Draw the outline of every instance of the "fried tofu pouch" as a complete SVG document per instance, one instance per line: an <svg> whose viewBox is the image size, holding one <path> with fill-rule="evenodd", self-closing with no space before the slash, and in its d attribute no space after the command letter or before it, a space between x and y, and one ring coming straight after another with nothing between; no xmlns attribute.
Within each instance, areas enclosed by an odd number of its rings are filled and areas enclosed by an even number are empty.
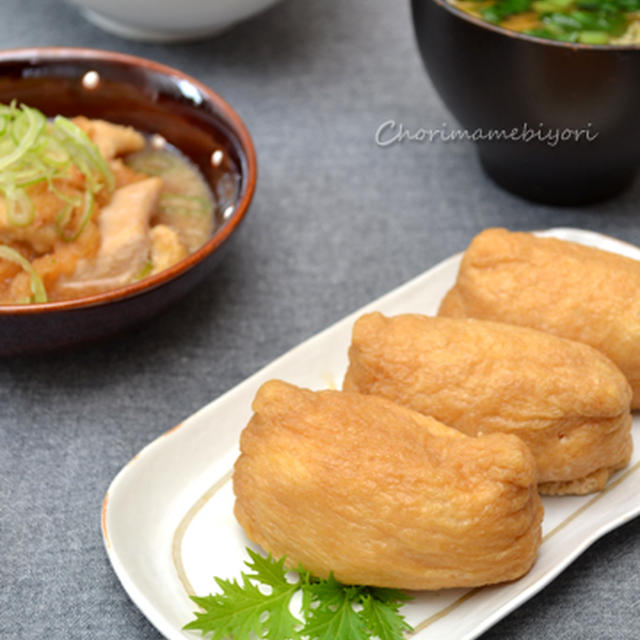
<svg viewBox="0 0 640 640"><path fill-rule="evenodd" d="M456 283L441 304L439 315L453 317L468 317L505 322L535 328L588 344L604 353L615 362L626 376L633 390L632 408L640 408L640 262L617 254L553 238L544 238L498 228L486 230L475 237L464 255Z"/></svg>
<svg viewBox="0 0 640 640"><path fill-rule="evenodd" d="M526 446L516 437L499 433L473 439L430 418L380 398L337 391L312 392L274 379L261 387L252 405L255 413L240 437L241 454L234 467L235 516L250 539L278 557L286 555L289 567L301 564L317 577L327 578L331 571L342 583L413 589L433 589L475 586L517 579L533 565L541 539L542 506L536 488L535 461Z"/></svg>
<svg viewBox="0 0 640 640"><path fill-rule="evenodd" d="M627 465L632 451L630 402L631 391L623 374L607 357L589 346L531 329L498 323L468 319L439 318L410 314L387 318L378 312L360 317L354 325L349 353L350 362L343 385L343 390L378 395L430 416L469 435L501 432L517 435L528 445L537 461L539 492L549 494L584 494L604 488L611 473Z"/></svg>

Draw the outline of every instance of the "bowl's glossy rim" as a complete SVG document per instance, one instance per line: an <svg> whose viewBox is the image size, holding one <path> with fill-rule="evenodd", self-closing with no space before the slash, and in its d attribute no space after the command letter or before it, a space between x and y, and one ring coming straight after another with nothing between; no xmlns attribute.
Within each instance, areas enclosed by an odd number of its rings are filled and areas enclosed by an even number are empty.
<svg viewBox="0 0 640 640"><path fill-rule="evenodd" d="M533 44L551 46L567 49L574 51L607 51L611 52L640 51L640 43L636 44L619 45L596 45L577 43L572 43L547 39L538 37L507 29L483 20L456 7L447 0L413 0L413 4L420 2L433 2L442 8L448 11L458 17L477 26L514 39L529 42Z"/></svg>
<svg viewBox="0 0 640 640"><path fill-rule="evenodd" d="M233 213L203 246L176 264L157 274L143 279L135 283L94 295L54 302L11 305L0 305L0 318L8 316L21 316L65 312L114 303L153 290L182 275L204 260L224 243L233 233L245 216L255 191L257 178L257 161L255 148L248 130L238 114L227 102L211 89L196 79L172 67L141 57L106 50L69 47L35 47L31 48L8 49L0 51L0 63L48 60L70 60L75 59L117 63L145 69L181 80L187 81L198 89L215 108L219 110L238 139L241 152L240 163L241 178L239 199L235 205Z"/></svg>

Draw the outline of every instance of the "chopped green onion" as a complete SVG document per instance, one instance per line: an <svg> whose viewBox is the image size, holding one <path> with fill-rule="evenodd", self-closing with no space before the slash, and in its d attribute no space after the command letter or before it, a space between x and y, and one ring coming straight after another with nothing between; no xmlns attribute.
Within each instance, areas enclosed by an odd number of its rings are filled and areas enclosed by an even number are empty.
<svg viewBox="0 0 640 640"><path fill-rule="evenodd" d="M15 101L8 105L0 104L0 191L5 197L7 219L16 226L25 226L31 223L35 216L33 204L25 190L32 185L46 181L50 190L65 203L56 220L57 229L63 239L73 241L85 227L93 212L94 200L93 194L105 186L111 191L115 186L115 179L109 166L97 147L82 130L67 118L58 115L49 125L42 112L24 105L17 107ZM70 198L59 191L55 185L55 180L69 178L69 168L73 165L84 175L86 192L83 198ZM82 206L81 222L77 230L70 236L63 228L70 217L72 208Z"/></svg>
<svg viewBox="0 0 640 640"><path fill-rule="evenodd" d="M65 228L70 218L73 207L72 203L68 202L61 209L56 217L56 228L59 235L63 238L65 238Z"/></svg>
<svg viewBox="0 0 640 640"><path fill-rule="evenodd" d="M579 38L579 42L586 44L591 44L595 45L608 43L610 37L608 33L600 31L581 31Z"/></svg>
<svg viewBox="0 0 640 640"><path fill-rule="evenodd" d="M527 11L531 5L531 0L498 0L492 5L482 10L482 16L485 20L496 23L510 16Z"/></svg>
<svg viewBox="0 0 640 640"><path fill-rule="evenodd" d="M15 263L30 275L30 285L32 293L33 302L38 303L43 303L47 302L47 296L46 291L41 279L29 261L24 258L21 254L12 248L5 245L0 245L0 258Z"/></svg>
<svg viewBox="0 0 640 640"><path fill-rule="evenodd" d="M563 13L552 13L543 17L542 22L550 27L554 26L564 30L580 30L584 27L579 20L572 15Z"/></svg>
<svg viewBox="0 0 640 640"><path fill-rule="evenodd" d="M181 173L184 169L180 158L170 153L160 152L147 148L129 155L125 160L126 165L138 172L163 177Z"/></svg>
<svg viewBox="0 0 640 640"><path fill-rule="evenodd" d="M85 228L93 213L94 203L94 198L91 190L86 190L84 198L84 204L83 211L81 215L81 221L76 231L69 235L62 226L67 222L71 209L66 210L66 207L63 208L56 218L56 224L58 232L62 239L66 242L71 242L77 239L80 234Z"/></svg>
<svg viewBox="0 0 640 640"><path fill-rule="evenodd" d="M96 145L91 140L84 131L68 119L59 115L54 118L53 125L54 129L66 136L67 140L74 143L76 153L70 152L74 160L79 159L79 155L84 156L88 161L89 166L93 166L105 179L108 189L111 190L115 187L115 179L109 166Z"/></svg>
<svg viewBox="0 0 640 640"><path fill-rule="evenodd" d="M49 188L59 199L65 202L73 207L77 207L81 205L83 201L82 197L76 196L69 196L64 193L58 189L53 181L50 181Z"/></svg>
<svg viewBox="0 0 640 640"><path fill-rule="evenodd" d="M33 165L31 166L26 166L15 171L13 176L15 187L24 188L43 181L47 180L47 176L40 167Z"/></svg>
<svg viewBox="0 0 640 640"><path fill-rule="evenodd" d="M0 115L5 115L13 117L16 111L16 101L15 99L8 105L0 104Z"/></svg>
<svg viewBox="0 0 640 640"><path fill-rule="evenodd" d="M173 213L183 215L199 216L207 214L210 209L210 205L205 198L193 196L169 193L163 193L160 197L159 205L162 210L169 213Z"/></svg>
<svg viewBox="0 0 640 640"><path fill-rule="evenodd" d="M31 199L24 190L16 190L15 196L5 196L6 212L7 218L11 224L19 227L23 227L29 225L33 221L35 213L33 203Z"/></svg>
<svg viewBox="0 0 640 640"><path fill-rule="evenodd" d="M72 160L70 155L61 142L53 138L47 138L44 143L41 153L42 160L47 164L56 167L64 167Z"/></svg>
<svg viewBox="0 0 640 640"><path fill-rule="evenodd" d="M628 12L633 12L640 11L640 0L618 0L618 5L624 10Z"/></svg>
<svg viewBox="0 0 640 640"><path fill-rule="evenodd" d="M11 153L0 158L0 171L8 167L13 164L23 156L36 141L38 137L41 133L46 123L46 120L43 114L36 110L23 106L23 111L28 121L28 127L16 148Z"/></svg>
<svg viewBox="0 0 640 640"><path fill-rule="evenodd" d="M532 9L537 12L542 14L545 13L550 13L563 10L567 8L573 4L574 0L539 0L532 3Z"/></svg>
<svg viewBox="0 0 640 640"><path fill-rule="evenodd" d="M150 275L153 269L153 263L151 259L147 259L143 267L140 271L135 277L135 281L138 281Z"/></svg>

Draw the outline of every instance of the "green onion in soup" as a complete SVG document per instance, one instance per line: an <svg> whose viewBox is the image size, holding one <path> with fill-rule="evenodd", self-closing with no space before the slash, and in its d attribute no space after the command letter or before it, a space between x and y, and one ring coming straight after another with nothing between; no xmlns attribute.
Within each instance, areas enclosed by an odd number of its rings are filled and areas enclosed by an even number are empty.
<svg viewBox="0 0 640 640"><path fill-rule="evenodd" d="M455 6L486 21L505 28L542 38L565 42L598 45L617 45L640 44L640 0L451 0Z"/></svg>

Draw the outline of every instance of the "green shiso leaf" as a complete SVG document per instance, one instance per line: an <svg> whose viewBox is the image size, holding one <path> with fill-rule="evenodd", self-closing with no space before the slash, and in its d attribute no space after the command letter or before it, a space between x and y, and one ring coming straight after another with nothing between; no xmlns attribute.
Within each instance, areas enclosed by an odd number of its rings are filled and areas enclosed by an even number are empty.
<svg viewBox="0 0 640 640"><path fill-rule="evenodd" d="M197 630L212 640L252 640L256 638L270 640L369 640L373 638L380 640L402 640L404 632L412 629L398 610L411 597L400 591L373 587L344 585L331 576L324 580L312 577L308 571L300 567L293 573L285 569L285 558L275 559L270 555L264 557L247 548L250 560L245 563L250 571L242 573L240 581L215 578L220 592L204 597L191 597L203 611L194 613L195 619L185 625L184 629ZM301 620L291 612L291 601L295 594L301 594Z"/></svg>

